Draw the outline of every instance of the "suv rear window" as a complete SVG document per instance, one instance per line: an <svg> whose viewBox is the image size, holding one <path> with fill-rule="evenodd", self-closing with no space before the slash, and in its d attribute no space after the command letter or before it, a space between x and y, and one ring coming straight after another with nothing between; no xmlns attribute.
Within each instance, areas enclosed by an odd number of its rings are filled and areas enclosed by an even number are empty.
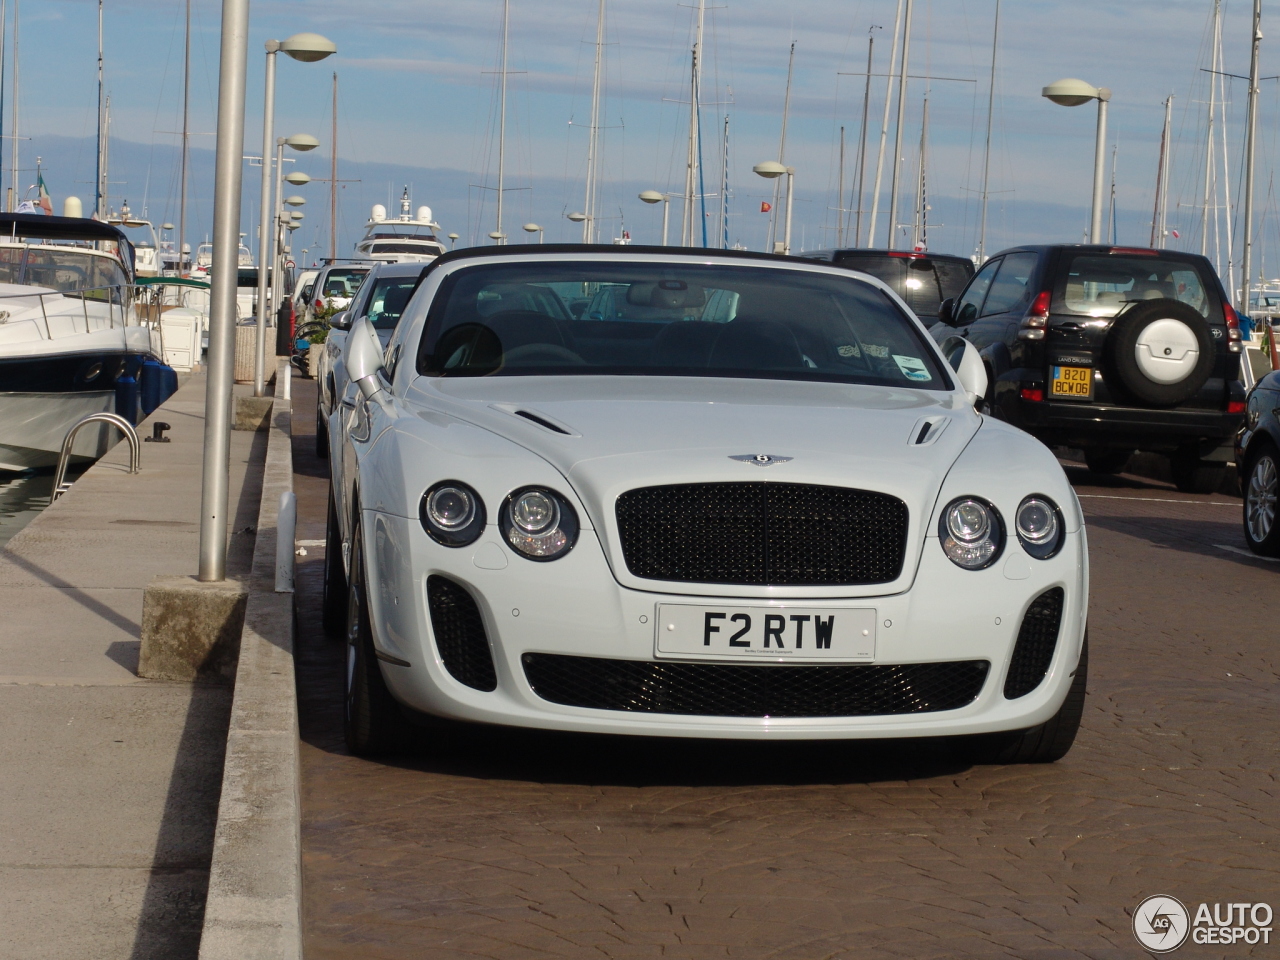
<svg viewBox="0 0 1280 960"><path fill-rule="evenodd" d="M841 256L834 263L844 268L864 272L883 281L902 298L915 313L929 323L935 318L942 300L958 297L972 275L972 268L963 262L931 257L911 258L896 256L869 256L856 254Z"/></svg>
<svg viewBox="0 0 1280 960"><path fill-rule="evenodd" d="M1130 302L1169 297L1186 303L1212 322L1221 322L1216 301L1207 291L1213 288L1206 283L1195 263L1156 257L1080 254L1072 258L1055 294L1054 311L1104 318L1114 317Z"/></svg>

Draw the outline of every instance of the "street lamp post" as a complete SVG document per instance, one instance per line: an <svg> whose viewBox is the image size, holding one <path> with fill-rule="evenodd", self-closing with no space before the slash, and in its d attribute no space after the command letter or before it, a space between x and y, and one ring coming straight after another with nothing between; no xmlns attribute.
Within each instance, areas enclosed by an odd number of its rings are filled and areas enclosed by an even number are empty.
<svg viewBox="0 0 1280 960"><path fill-rule="evenodd" d="M1090 243L1097 244L1102 243L1103 229L1103 209L1107 108L1111 95L1110 89L1105 87L1096 88L1081 80L1066 78L1042 88L1042 96L1060 105L1071 107L1082 105L1092 100L1097 100L1098 106L1094 175L1090 231Z"/></svg>
<svg viewBox="0 0 1280 960"><path fill-rule="evenodd" d="M648 204L663 203L662 238L662 245L666 246L668 242L669 206L670 197L655 190L645 190L638 195L639 199Z"/></svg>
<svg viewBox="0 0 1280 960"><path fill-rule="evenodd" d="M787 208L785 223L784 240L779 251L777 242L773 252L790 256L791 248L792 216L794 194L793 190L794 176L794 167L786 166L775 161L767 161L753 166L753 171L758 175L767 179L775 179L785 174L787 178L786 202Z"/></svg>
<svg viewBox="0 0 1280 960"><path fill-rule="evenodd" d="M259 226L259 266L254 396L265 396L265 332L267 311L269 306L268 281L268 268L272 261L268 257L269 233L273 238L270 148L273 141L276 55L280 50L300 62L316 62L336 53L336 46L332 41L313 33L298 33L283 41L269 40L265 43L266 67L264 90L264 124L262 156L261 196Z"/></svg>
<svg viewBox="0 0 1280 960"><path fill-rule="evenodd" d="M523 225L523 230L531 234L536 233L539 235L539 243L543 243L543 229L537 223L527 223Z"/></svg>
<svg viewBox="0 0 1280 960"><path fill-rule="evenodd" d="M274 215L270 221L270 239L266 254L260 256L259 280L261 290L261 274L269 263L269 295L266 302L269 310L273 310L281 297L283 289L279 250L283 244L279 224L283 221L281 197L283 193L283 153L286 146L301 152L313 150L320 144L316 137L305 134L298 134L293 136L277 138L275 162L276 171ZM264 318L267 312L262 310L260 301L258 324L257 355L255 359L255 390L261 385L265 391L265 330Z"/></svg>
<svg viewBox="0 0 1280 960"><path fill-rule="evenodd" d="M460 235L456 233L451 233L446 236L450 241L450 248L451 250L456 248L456 242L459 238Z"/></svg>

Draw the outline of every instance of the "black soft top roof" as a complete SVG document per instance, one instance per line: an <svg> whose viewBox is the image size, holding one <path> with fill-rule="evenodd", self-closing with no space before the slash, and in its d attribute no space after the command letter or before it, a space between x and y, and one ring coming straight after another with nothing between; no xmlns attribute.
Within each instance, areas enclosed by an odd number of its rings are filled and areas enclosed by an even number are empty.
<svg viewBox="0 0 1280 960"><path fill-rule="evenodd" d="M0 235L38 239L98 241L105 240L132 245L124 233L114 226L100 221L86 218L73 218L24 213L0 213Z"/></svg>

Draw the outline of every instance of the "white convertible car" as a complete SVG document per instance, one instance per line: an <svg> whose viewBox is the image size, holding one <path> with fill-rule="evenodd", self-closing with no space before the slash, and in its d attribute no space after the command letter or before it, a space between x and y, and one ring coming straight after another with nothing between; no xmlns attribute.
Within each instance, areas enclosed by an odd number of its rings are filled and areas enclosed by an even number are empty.
<svg viewBox="0 0 1280 960"><path fill-rule="evenodd" d="M985 762L1053 762L1070 749L1082 714L1087 670L1088 558L1080 505L1052 453L1029 435L976 412L987 378L974 349L957 338L937 347L902 302L876 279L808 261L703 250L550 246L460 250L433 261L385 351L366 320L355 323L345 351L351 385L330 418L332 481L325 601L327 621L347 624L346 734L352 751L370 754L392 749L408 721L433 717L560 730L714 738L870 738L951 736Z"/></svg>

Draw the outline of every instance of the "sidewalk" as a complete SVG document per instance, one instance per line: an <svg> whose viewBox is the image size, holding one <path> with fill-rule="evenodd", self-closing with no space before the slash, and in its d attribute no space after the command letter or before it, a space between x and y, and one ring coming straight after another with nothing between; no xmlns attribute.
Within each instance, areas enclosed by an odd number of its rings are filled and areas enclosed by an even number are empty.
<svg viewBox="0 0 1280 960"><path fill-rule="evenodd" d="M195 573L197 557L205 378L195 374L150 420L171 423L170 444L143 443L139 476L127 474L128 446L121 442L0 552L0 758L0 929L6 946L0 952L17 960L194 957L198 949L232 693L231 688L139 680L137 673L143 589L158 574ZM232 535L228 569L234 579L247 576L253 550L266 432L231 434Z"/></svg>

